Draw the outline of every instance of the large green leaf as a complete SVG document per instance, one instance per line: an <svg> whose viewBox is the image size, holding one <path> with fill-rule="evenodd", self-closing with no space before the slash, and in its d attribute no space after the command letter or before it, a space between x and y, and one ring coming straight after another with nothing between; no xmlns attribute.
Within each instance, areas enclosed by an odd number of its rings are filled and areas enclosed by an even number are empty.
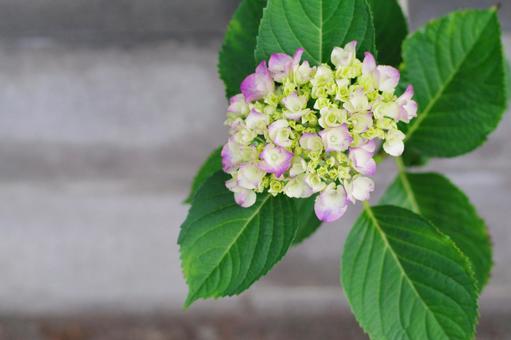
<svg viewBox="0 0 511 340"><path fill-rule="evenodd" d="M380 63L388 65L399 66L402 60L401 53L401 49L402 43L408 33L408 26L407 21L397 0L367 0L372 10L374 21L375 31L376 47L378 51L378 59Z"/></svg>
<svg viewBox="0 0 511 340"><path fill-rule="evenodd" d="M329 62L332 49L336 46L342 46L353 40L358 40L358 52L369 51L375 52L374 33L374 27L369 6L365 0L270 0L262 18L257 41L256 56L258 60L268 59L272 53L281 52L292 54L299 48L304 48L304 58L313 64L317 65L323 62Z"/></svg>
<svg viewBox="0 0 511 340"><path fill-rule="evenodd" d="M419 114L407 131L407 146L415 149L426 156L451 157L463 154L472 150L483 143L490 132L495 129L503 114L506 104L504 59L502 49L500 28L495 8L487 10L472 10L454 13L441 19L433 21L407 39L402 47L405 67L403 76L405 82L411 82L415 88L415 97L419 105Z"/></svg>
<svg viewBox="0 0 511 340"><path fill-rule="evenodd" d="M380 203L400 206L411 210L429 219L443 233L449 236L472 263L476 278L481 288L487 283L492 265L491 243L485 223L478 215L475 209L465 194L445 177L439 174L431 173L418 174L401 172L382 197Z"/></svg>
<svg viewBox="0 0 511 340"><path fill-rule="evenodd" d="M266 0L242 0L227 28L222 48L219 55L219 71L221 79L224 80L227 98L240 93L240 85L242 81L248 74L253 73L256 66L254 54L259 25L262 16L263 10L266 5Z"/></svg>
<svg viewBox="0 0 511 340"><path fill-rule="evenodd" d="M316 217L314 209L315 196L303 199L296 199L295 202L297 214L297 218L298 228L296 234L295 239L293 243L296 245L302 242L307 238L311 236L319 227L321 225L321 221Z"/></svg>
<svg viewBox="0 0 511 340"><path fill-rule="evenodd" d="M182 269L189 288L189 293L184 306L188 306L200 298L218 297L236 295L248 288L252 283L265 274L281 259L293 242L297 228L296 216L293 202L282 194L275 197L268 194L259 195L255 204L249 208L239 207L234 201L232 193L224 187L228 176L222 172L218 172L207 180L196 195L187 217L181 228L179 239Z"/></svg>
<svg viewBox="0 0 511 340"><path fill-rule="evenodd" d="M221 151L222 147L219 147L213 151L204 163L200 168L194 179L192 183L191 191L189 195L185 201L187 203L191 203L193 198L199 189L206 180L218 171L222 169Z"/></svg>
<svg viewBox="0 0 511 340"><path fill-rule="evenodd" d="M367 206L355 224L346 241L342 262L342 271L341 278L343 287L357 320L372 339L449 340L457 339L462 340L473 339L478 312L476 286L468 260L448 237L442 234L429 222L420 216L406 209L390 206L380 206L372 208Z"/></svg>

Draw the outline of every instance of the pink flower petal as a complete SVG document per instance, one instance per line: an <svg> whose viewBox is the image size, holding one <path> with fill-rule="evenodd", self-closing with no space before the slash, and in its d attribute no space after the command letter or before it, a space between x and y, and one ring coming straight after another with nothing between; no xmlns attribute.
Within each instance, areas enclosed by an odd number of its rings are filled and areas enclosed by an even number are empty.
<svg viewBox="0 0 511 340"><path fill-rule="evenodd" d="M400 71L395 68L391 66L382 65L377 67L378 75L379 89L384 92L393 92L398 84L400 77Z"/></svg>
<svg viewBox="0 0 511 340"><path fill-rule="evenodd" d="M346 188L348 198L353 204L357 200L361 201L365 201L370 198L370 194L374 191L375 185L373 180L367 177L361 176L356 176L353 180L347 183Z"/></svg>
<svg viewBox="0 0 511 340"><path fill-rule="evenodd" d="M294 56L293 57L293 67L296 66L298 66L301 60L302 56L304 52L304 48L298 48L295 52Z"/></svg>
<svg viewBox="0 0 511 340"><path fill-rule="evenodd" d="M321 221L326 222L331 222L336 220L343 216L347 209L347 198L346 193L342 186L338 186L338 189L331 188L327 188L321 192L319 196L316 199L314 208L316 215Z"/></svg>
<svg viewBox="0 0 511 340"><path fill-rule="evenodd" d="M238 146L233 142L229 140L223 147L221 151L222 163L223 170L226 172L229 172L233 170L236 166L239 160L237 156L237 150Z"/></svg>
<svg viewBox="0 0 511 340"><path fill-rule="evenodd" d="M376 171L376 163L372 157L372 153L365 150L361 148L352 148L349 153L349 157L351 161L353 166L360 174L368 176L373 176Z"/></svg>
<svg viewBox="0 0 511 340"><path fill-rule="evenodd" d="M291 70L293 62L293 58L286 54L280 53L272 54L269 60L269 70L272 76L275 81L281 81L288 76Z"/></svg>
<svg viewBox="0 0 511 340"><path fill-rule="evenodd" d="M360 148L372 154L370 155L373 155L376 150L376 143L375 139L370 139L372 140L366 140L361 143L356 147L359 148Z"/></svg>
<svg viewBox="0 0 511 340"><path fill-rule="evenodd" d="M346 123L338 127L328 128L319 132L326 150L327 152L336 151L344 151L348 149L353 139L348 130Z"/></svg>
<svg viewBox="0 0 511 340"><path fill-rule="evenodd" d="M248 108L244 98L243 94L238 94L230 98L229 105L227 111L228 112L240 114L245 112L244 111Z"/></svg>
<svg viewBox="0 0 511 340"><path fill-rule="evenodd" d="M288 170L291 166L293 155L294 154L281 147L268 144L263 150L260 155L261 161L259 164L259 168L267 172L273 174L277 177L279 177Z"/></svg>
<svg viewBox="0 0 511 340"><path fill-rule="evenodd" d="M247 102L250 102L261 99L268 95L274 91L274 83L268 70L265 61L262 61L256 69L256 72L246 77L241 84L240 88Z"/></svg>
<svg viewBox="0 0 511 340"><path fill-rule="evenodd" d="M256 194L254 191L246 189L240 188L234 194L234 199L236 203L242 207L247 208L253 205L256 201Z"/></svg>
<svg viewBox="0 0 511 340"><path fill-rule="evenodd" d="M414 101L412 99L414 92L413 86L409 85L404 93L397 99L397 103L400 105L399 112L397 119L407 123L412 119L417 116L417 109L418 111L417 103Z"/></svg>
<svg viewBox="0 0 511 340"><path fill-rule="evenodd" d="M376 69L376 62L374 56L369 52L365 52L365 57L363 61L362 70L363 74L366 75L372 74Z"/></svg>

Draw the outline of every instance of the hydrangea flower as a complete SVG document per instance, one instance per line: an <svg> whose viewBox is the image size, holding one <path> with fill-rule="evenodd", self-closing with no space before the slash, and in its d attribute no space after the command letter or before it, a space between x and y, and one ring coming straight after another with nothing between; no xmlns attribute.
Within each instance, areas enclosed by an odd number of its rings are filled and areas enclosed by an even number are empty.
<svg viewBox="0 0 511 340"><path fill-rule="evenodd" d="M280 53L271 55L268 64L263 60L253 73L245 78L241 85L241 93L231 98L226 123L229 127L230 138L221 151L223 170L233 176L226 184L227 188L234 193L235 202L244 208L255 204L256 194L267 191L273 195L283 194L293 198L305 198L317 194L314 211L320 220L330 222L341 218L350 204L369 199L375 185L371 178L376 172L375 154L380 146L391 156L400 156L404 149L404 135L397 127L398 122L408 123L417 114L417 105L413 98L413 87L409 85L403 95L397 96L395 92L400 76L399 71L391 66L377 65L373 54L366 52L363 61L356 58L356 40L343 47L334 47L331 56L331 66L326 63L312 68L307 61L301 62L303 49L298 49L293 56Z"/></svg>

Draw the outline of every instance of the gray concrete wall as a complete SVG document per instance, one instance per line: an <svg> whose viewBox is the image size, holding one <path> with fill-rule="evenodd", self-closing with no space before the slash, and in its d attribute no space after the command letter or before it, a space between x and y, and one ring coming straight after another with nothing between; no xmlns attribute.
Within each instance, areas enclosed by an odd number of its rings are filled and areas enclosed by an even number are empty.
<svg viewBox="0 0 511 340"><path fill-rule="evenodd" d="M237 0L72 0L2 0L0 4L0 37L6 37L11 38L35 36L55 36L72 40L81 38L118 39L127 39L136 37L153 38L188 35L219 35L224 31L226 22L237 4Z"/></svg>
<svg viewBox="0 0 511 340"><path fill-rule="evenodd" d="M149 39L161 39L166 37L187 36L202 36L221 35L225 28L225 24L239 0L72 0L2 0L0 4L0 38L41 37L51 36L69 40L89 39L112 40ZM407 2L412 26L416 27L430 19L459 8L478 7L482 8L491 6L500 2L493 0L404 0ZM500 1L503 27L507 30L511 30L511 4L507 1Z"/></svg>

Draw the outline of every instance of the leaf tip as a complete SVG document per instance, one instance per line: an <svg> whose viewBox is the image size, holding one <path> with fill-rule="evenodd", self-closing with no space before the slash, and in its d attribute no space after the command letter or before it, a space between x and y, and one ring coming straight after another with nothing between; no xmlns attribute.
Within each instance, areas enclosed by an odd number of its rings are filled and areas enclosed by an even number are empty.
<svg viewBox="0 0 511 340"><path fill-rule="evenodd" d="M183 310L188 310L189 308L197 299L194 294L190 291L188 295L185 300L184 304L183 305Z"/></svg>

